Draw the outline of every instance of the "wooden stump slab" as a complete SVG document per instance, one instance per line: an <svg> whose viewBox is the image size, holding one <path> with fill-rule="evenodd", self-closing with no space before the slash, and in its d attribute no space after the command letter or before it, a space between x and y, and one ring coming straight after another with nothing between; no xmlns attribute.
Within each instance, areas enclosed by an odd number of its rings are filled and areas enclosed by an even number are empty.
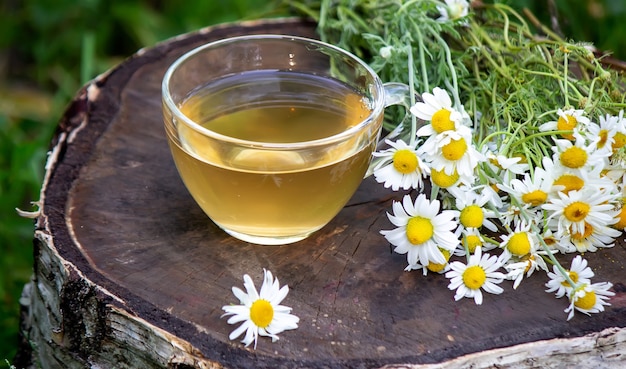
<svg viewBox="0 0 626 369"><path fill-rule="evenodd" d="M367 178L351 201L330 224L306 240L288 246L255 246L233 239L217 228L202 212L185 189L168 151L161 115L160 86L165 69L182 53L203 43L239 34L276 33L315 37L315 24L294 18L214 27L178 37L140 52L80 90L61 122L49 156L35 232L35 264L33 280L24 290L22 323L26 341L18 355L17 367L38 366L46 368L381 368L451 368L620 367L626 364L626 244L622 238L614 248L585 255L596 272L596 281L612 281L616 294L606 312L589 317L580 314L566 323L566 302L544 292L545 279L541 275L523 282L515 292L507 282L501 296L488 295L479 307L470 298L456 303L444 277L404 271L406 257L394 253L378 230L393 228L385 215L398 195ZM263 267L271 271L292 290L285 301L301 319L299 329L282 333L276 344L262 338L255 351L227 338L233 328L222 317L221 306L238 302L231 292L231 286L242 287L242 274L250 274L259 288Z"/></svg>

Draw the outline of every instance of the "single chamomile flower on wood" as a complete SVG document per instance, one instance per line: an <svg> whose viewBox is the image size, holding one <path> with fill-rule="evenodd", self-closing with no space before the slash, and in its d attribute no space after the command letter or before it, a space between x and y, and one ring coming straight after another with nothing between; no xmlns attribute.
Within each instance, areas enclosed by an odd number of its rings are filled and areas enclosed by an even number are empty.
<svg viewBox="0 0 626 369"><path fill-rule="evenodd" d="M291 313L291 308L280 304L288 293L289 289L287 285L280 288L278 279L273 279L272 273L264 269L264 280L258 293L253 281L248 274L243 276L246 292L236 287L232 288L233 293L239 300L242 305L228 305L221 308L226 312L221 316L231 316L226 323L230 324L243 323L230 334L229 339L233 340L246 332L242 342L247 348L253 341L255 350L258 336L264 336L271 337L272 342L278 340L278 334L286 330L297 329L299 318Z"/></svg>
<svg viewBox="0 0 626 369"><path fill-rule="evenodd" d="M503 281L505 277L503 273L496 271L502 266L498 260L498 256L486 254L483 255L480 247L478 247L473 255L470 256L467 264L458 261L450 262L450 270L444 275L451 280L448 286L449 290L456 290L455 299L457 301L464 297L473 298L477 305L482 304L483 300L482 290L494 294L499 294L503 292L503 289L497 285Z"/></svg>
<svg viewBox="0 0 626 369"><path fill-rule="evenodd" d="M389 140L384 140L391 148L378 152L374 152L373 156L379 158L379 161L374 168L373 174L377 182L382 183L385 188L391 187L395 192L401 188L405 190L412 189L418 189L424 186L422 178L430 173L429 167L425 165L414 147L407 145L404 141L400 140L393 142Z"/></svg>
<svg viewBox="0 0 626 369"><path fill-rule="evenodd" d="M458 212L451 210L444 210L440 212L440 204L439 200L430 201L424 194L420 194L413 203L410 195L404 195L402 202L394 201L392 205L393 214L387 214L389 219L397 228L390 230L381 230L380 233L395 247L394 251L400 254L407 254L407 260L410 267L417 264L426 265L432 262L438 264L444 264L448 261L440 249L448 250L451 254L460 242L453 232L457 225L454 220Z"/></svg>
<svg viewBox="0 0 626 369"><path fill-rule="evenodd" d="M573 283L577 284L590 284L591 279L594 275L594 273L588 265L587 261L577 254L572 260L570 268L566 272ZM548 272L547 275L550 279L546 284L546 292L550 293L554 292L557 298L560 298L573 291L574 288L556 266L553 266L553 272Z"/></svg>
<svg viewBox="0 0 626 369"><path fill-rule="evenodd" d="M571 320L573 318L575 310L579 311L588 315L591 313L598 313L604 311L604 306L611 305L606 300L615 295L615 293L609 290L613 285L609 282L600 282L602 283L585 284L576 290L570 298L570 306L563 311L569 314L567 320Z"/></svg>

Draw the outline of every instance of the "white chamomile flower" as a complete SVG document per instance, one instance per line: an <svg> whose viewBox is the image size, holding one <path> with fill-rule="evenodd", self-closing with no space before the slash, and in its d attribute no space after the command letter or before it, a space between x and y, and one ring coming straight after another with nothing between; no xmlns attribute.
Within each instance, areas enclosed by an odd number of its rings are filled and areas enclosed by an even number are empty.
<svg viewBox="0 0 626 369"><path fill-rule="evenodd" d="M566 272L573 283L577 285L580 284L589 284L594 274L590 267L588 267L587 261L577 254L572 260L570 268ZM574 287L568 282L563 274L559 270L557 266L553 266L553 272L548 272L547 275L550 279L546 284L546 292L550 293L554 292L557 298L561 298L572 291Z"/></svg>
<svg viewBox="0 0 626 369"><path fill-rule="evenodd" d="M538 237L535 233L531 231L531 224L524 221L517 223L515 228L511 233L501 236L502 240L499 246L504 250L502 254L502 260L507 260L513 257L522 258L530 254L536 253L539 241Z"/></svg>
<svg viewBox="0 0 626 369"><path fill-rule="evenodd" d="M559 191L558 198L553 198L541 207L549 212L547 220L556 219L557 238L567 233L578 234L585 234L587 223L594 228L612 224L616 222L614 207L612 203L616 201L616 195L588 186L580 191L571 191L567 194Z"/></svg>
<svg viewBox="0 0 626 369"><path fill-rule="evenodd" d="M418 189L424 186L422 178L430 173L430 169L425 165L414 147L407 145L404 141L400 140L393 142L389 140L384 140L391 148L378 152L373 153L373 156L379 158L379 161L374 168L374 175L377 182L382 183L385 188L391 187L395 192L401 188L405 190L412 189Z"/></svg>
<svg viewBox="0 0 626 369"><path fill-rule="evenodd" d="M450 270L444 275L451 280L448 286L449 290L456 290L455 299L457 301L464 297L473 298L477 305L482 304L483 298L481 289L493 294L499 294L503 292L503 289L497 285L503 281L506 276L502 273L497 271L501 266L496 255L483 254L480 247L470 256L467 264L457 261L450 263Z"/></svg>
<svg viewBox="0 0 626 369"><path fill-rule="evenodd" d="M514 281L513 289L517 289L524 277L530 277L534 271L541 269L541 270L548 271L546 263L540 253L530 253L521 258L509 259L503 267L507 270L506 279Z"/></svg>
<svg viewBox="0 0 626 369"><path fill-rule="evenodd" d="M606 301L607 300L616 293L609 291L613 285L609 282L600 282L602 283L586 284L575 291L573 297L570 298L570 306L563 311L569 314L567 320L571 320L573 318L575 310L579 311L588 315L591 313L598 313L604 311L604 306L608 306L611 304Z"/></svg>
<svg viewBox="0 0 626 369"><path fill-rule="evenodd" d="M248 274L243 276L246 292L236 287L232 287L232 292L239 300L242 305L229 305L221 307L225 312L222 316L231 316L226 323L230 324L243 323L230 334L229 339L233 340L246 332L242 342L247 348L253 341L255 350L258 336L264 336L271 337L272 342L278 340L278 334L286 330L297 329L299 320L297 316L290 314L291 308L280 304L288 293L289 289L287 285L280 288L278 279L273 279L272 273L264 269L264 277L260 292L257 291L253 281Z"/></svg>
<svg viewBox="0 0 626 369"><path fill-rule="evenodd" d="M549 195L553 192L553 184L554 180L548 172L541 168L536 168L532 175L529 173L525 173L523 179L513 179L507 184L497 184L497 187L506 192L518 201L518 203L529 205L531 207L535 207L543 205L548 199Z"/></svg>
<svg viewBox="0 0 626 369"><path fill-rule="evenodd" d="M452 210L445 210L440 212L440 200L429 201L424 194L420 194L413 203L410 195L405 195L402 202L393 201L393 215L388 213L388 218L397 228L390 230L380 230L381 234L395 247L394 251L400 254L407 254L407 260L410 267L417 264L426 265L432 262L438 264L445 264L447 261L441 249L453 252L459 243L458 238L454 235L453 231L457 226L453 219L457 216L457 212Z"/></svg>
<svg viewBox="0 0 626 369"><path fill-rule="evenodd" d="M497 232L497 226L489 218L496 218L496 213L487 206L490 204L490 197L488 195L480 194L467 187L455 188L449 191L456 197L455 207L459 212L459 227L456 232L458 236L464 228L480 228L484 226L492 232Z"/></svg>
<svg viewBox="0 0 626 369"><path fill-rule="evenodd" d="M472 141L471 130L466 129L464 134L460 130L456 131L457 135L453 136L446 133L441 134L436 138L429 138L420 149L420 152L426 149L428 143L434 141L439 142L433 155L432 149L429 153L427 160L430 164L431 168L438 170L443 170L447 174L452 174L455 170L462 176L471 176L479 163L485 161L484 156L477 150Z"/></svg>
<svg viewBox="0 0 626 369"><path fill-rule="evenodd" d="M616 136L621 127L620 121L624 118L623 117L607 114L604 116L599 116L599 124L592 123L588 127L588 132L586 136L596 141L595 143L598 150L604 151L610 154L612 154Z"/></svg>
<svg viewBox="0 0 626 369"><path fill-rule="evenodd" d="M464 114L453 108L451 99L447 92L439 87L435 87L432 94L427 92L422 93L422 98L423 102L418 102L410 108L410 112L418 118L430 123L420 128L417 132L417 136L432 136L447 131L456 131L461 124L464 118Z"/></svg>
<svg viewBox="0 0 626 369"><path fill-rule="evenodd" d="M564 139L555 139L555 144L552 148L554 153L553 158L554 162L557 163L571 171L578 173L590 170L594 167L598 167L603 168L607 163L607 158L610 153L596 150L594 142L587 144L585 138L574 132L575 141Z"/></svg>
<svg viewBox="0 0 626 369"><path fill-rule="evenodd" d="M557 121L551 121L541 125L539 128L540 131L573 131L575 128L588 125L591 121L585 115L584 110L576 109L569 109L565 110L559 109L557 111L558 118ZM560 135L566 139L573 139L573 136L570 132Z"/></svg>
<svg viewBox="0 0 626 369"><path fill-rule="evenodd" d="M449 20L456 20L464 17L468 15L469 9L469 2L466 0L445 0L445 6L441 5L437 5L437 8L440 13L440 17L436 20L441 22Z"/></svg>
<svg viewBox="0 0 626 369"><path fill-rule="evenodd" d="M621 231L611 227L602 225L596 225L594 226L589 223L585 222L585 228L583 233L570 231L563 234L559 241L561 248L572 252L576 251L581 253L590 252L594 252L598 250L598 248L606 248L613 247L615 238L620 236L622 233Z"/></svg>

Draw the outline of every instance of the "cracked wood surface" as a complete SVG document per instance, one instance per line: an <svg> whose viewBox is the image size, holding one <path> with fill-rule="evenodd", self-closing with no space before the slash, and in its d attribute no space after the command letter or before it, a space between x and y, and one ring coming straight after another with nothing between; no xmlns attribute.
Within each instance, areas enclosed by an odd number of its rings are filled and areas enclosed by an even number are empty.
<svg viewBox="0 0 626 369"><path fill-rule="evenodd" d="M558 363L592 362L610 365L624 361L626 314L626 247L623 239L612 249L586 255L597 276L593 280L614 282L616 294L606 312L589 318L580 314L571 322L566 322L565 303L544 292L545 279L541 274L523 282L516 292L505 282L505 292L499 296L486 295L483 306L476 306L471 298L455 303L444 276L404 272L406 256L394 254L378 230L392 228L385 214L402 195L385 189L370 178L365 180L352 200L330 224L303 242L285 246L253 246L227 236L204 215L183 186L170 155L162 126L160 84L167 66L188 49L213 40L245 33L281 33L315 37L313 24L297 20L279 20L217 27L181 36L138 53L82 90L61 120L42 193L42 210L37 222L35 278L24 292L25 317L23 324L31 342L38 341L32 359L73 368L90 367L161 367L184 368L309 367L313 368L374 367L446 368L461 367L531 367L545 359L528 355L542 355ZM299 329L282 333L276 344L262 338L254 351L227 337L234 328L221 319L221 306L238 302L231 292L231 286L243 287L242 274L250 274L259 288L263 267L273 272L291 291L284 302L301 318ZM582 346L591 348L567 355L569 349Z"/></svg>

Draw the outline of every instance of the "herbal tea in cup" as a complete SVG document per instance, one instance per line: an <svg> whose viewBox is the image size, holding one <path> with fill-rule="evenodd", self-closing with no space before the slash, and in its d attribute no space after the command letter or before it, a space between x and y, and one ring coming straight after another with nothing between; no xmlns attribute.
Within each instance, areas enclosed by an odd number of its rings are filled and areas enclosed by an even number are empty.
<svg viewBox="0 0 626 369"><path fill-rule="evenodd" d="M275 35L258 35L231 38L198 47L179 58L167 71L163 81L163 105L166 133L175 163L182 179L194 199L215 224L234 237L256 244L277 245L299 241L326 225L343 207L355 192L366 172L380 133L385 103L385 89L379 78L366 64L347 52L322 42L298 37Z"/></svg>

